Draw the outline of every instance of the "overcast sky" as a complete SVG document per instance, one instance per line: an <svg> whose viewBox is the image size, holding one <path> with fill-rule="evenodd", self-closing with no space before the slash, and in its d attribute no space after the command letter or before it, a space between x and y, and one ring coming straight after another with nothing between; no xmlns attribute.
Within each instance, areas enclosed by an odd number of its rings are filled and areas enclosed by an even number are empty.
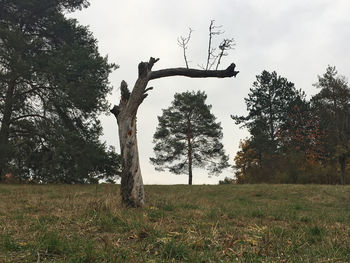
<svg viewBox="0 0 350 263"><path fill-rule="evenodd" d="M153 69L184 66L182 51L177 44L177 37L187 35L189 26L194 30L188 51L188 58L191 62L190 68L206 62L209 20L215 20L217 25L222 25L225 33L213 41L217 46L223 37L236 39L236 47L221 63L222 69L234 62L240 72L236 78L228 79L192 79L181 77L174 77L151 81L150 85L155 87L138 110L138 140L142 172L145 184L186 184L188 180L187 175L175 175L165 172L156 172L148 160L153 154L152 138L157 125L157 116L161 115L161 110L169 106L175 93L190 90L204 90L208 96L207 102L212 105L212 111L222 124L224 136L223 142L232 164L234 155L238 149L239 141L250 135L244 130L240 129L230 118L230 114L238 115L247 114L244 99L248 94L256 75L260 74L263 70L274 71L296 84L296 88L304 90L309 98L318 91L311 85L317 81L317 76L324 73L327 65L336 66L340 74L350 77L350 0L187 0L91 0L90 8L70 14L84 25L88 25L98 42L100 53L109 57L109 61L117 64L121 67L111 74L110 81L114 88L113 94L109 98L110 104L117 104L119 100L119 84L124 79L132 87L137 77L137 67L139 62L148 60L150 56L161 58ZM103 139L119 151L117 123L113 115L101 116L104 133ZM208 178L206 171L194 169L193 184L213 184L227 176L233 176L233 170L228 170L218 177Z"/></svg>

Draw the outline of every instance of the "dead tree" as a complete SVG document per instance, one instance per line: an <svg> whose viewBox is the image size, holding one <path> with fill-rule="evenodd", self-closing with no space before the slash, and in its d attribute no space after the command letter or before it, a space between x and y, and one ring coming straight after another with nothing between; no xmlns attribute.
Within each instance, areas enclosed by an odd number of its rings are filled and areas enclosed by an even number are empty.
<svg viewBox="0 0 350 263"><path fill-rule="evenodd" d="M142 207L145 203L145 196L139 160L136 130L136 117L139 106L144 100L149 95L146 93L154 88L150 87L146 88L150 80L174 76L183 76L193 78L221 78L234 77L239 73L235 69L235 64L233 63L225 70L217 70L222 56L226 55L225 51L231 49L233 40L225 41L219 47L222 52L216 56L212 54L216 51L212 48L212 39L213 35L218 35L222 33L221 31L215 31L218 27L214 26L214 22L212 19L209 29L209 48L206 69L189 69L186 54L187 45L191 37L192 30L190 29L189 34L187 38L182 37L178 39L178 43L183 49L183 53L186 65L186 68L171 68L154 71L152 71L153 66L159 59L151 57L148 62L141 62L138 66L138 78L131 92L129 90L125 81L122 81L120 89L121 93L121 98L118 106L114 106L111 111L115 116L118 122L119 134L122 162L121 189L122 203L128 207ZM210 70L211 66L215 63L215 58L219 58L216 70Z"/></svg>
<svg viewBox="0 0 350 263"><path fill-rule="evenodd" d="M202 70L186 68L171 68L154 71L152 71L153 66L159 59L152 58L147 62L141 62L138 67L138 78L131 92L129 90L125 81L121 81L121 98L118 106L114 106L111 111L115 116L117 120L119 129L119 136L122 160L121 194L123 204L129 207L142 207L145 203L145 196L139 161L139 157L136 132L136 119L137 111L139 106L147 96L147 92L153 88L151 87L147 88L149 81L161 78L175 76L183 76L193 78L210 78L208 77L220 78L235 77L238 73L235 69L235 65L233 62L226 70Z"/></svg>

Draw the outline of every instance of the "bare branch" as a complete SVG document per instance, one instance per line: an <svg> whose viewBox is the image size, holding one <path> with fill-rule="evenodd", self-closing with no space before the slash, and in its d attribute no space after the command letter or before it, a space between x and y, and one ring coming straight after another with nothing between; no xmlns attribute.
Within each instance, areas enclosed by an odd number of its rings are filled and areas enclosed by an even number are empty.
<svg viewBox="0 0 350 263"><path fill-rule="evenodd" d="M235 76L239 73L239 71L235 71L235 64L233 63L225 70L201 70L197 69L179 68L172 68L155 71L149 72L149 80L151 80L165 77L176 76L184 76L194 78L205 78L210 77L223 78Z"/></svg>
<svg viewBox="0 0 350 263"><path fill-rule="evenodd" d="M215 26L214 24L215 20L211 20L209 28L209 37L208 52L207 61L205 69L208 70L215 64L215 60L214 62L211 62L212 59L216 60L217 56L217 55L213 54L215 53L215 48L212 48L212 37L215 35L220 35L224 33L225 32L218 29L222 27L223 26Z"/></svg>
<svg viewBox="0 0 350 263"><path fill-rule="evenodd" d="M148 87L150 88L146 88L143 93L143 96L142 94L140 105L144 100L149 94L147 92L154 89L152 88L154 87Z"/></svg>
<svg viewBox="0 0 350 263"><path fill-rule="evenodd" d="M141 100L140 105L148 95L147 93L145 94L143 94Z"/></svg>
<svg viewBox="0 0 350 263"><path fill-rule="evenodd" d="M189 46L187 46L191 38L191 36L193 31L190 27L189 29L189 33L187 37L183 37L181 36L177 39L178 43L178 44L183 50L183 54L186 66L186 68L189 68L188 63L187 57L186 55L186 51L188 47Z"/></svg>
<svg viewBox="0 0 350 263"><path fill-rule="evenodd" d="M213 67L216 62L217 58L218 60L219 55L214 55L214 51L216 50L213 50L213 54L212 59L209 66L209 70ZM217 71L217 68L216 69Z"/></svg>
<svg viewBox="0 0 350 263"><path fill-rule="evenodd" d="M216 66L216 70L217 70L220 64L222 56L223 57L228 55L227 51L226 53L225 51L234 49L235 43L233 38L231 39L224 39L219 46L219 48L221 51L219 55L218 56L218 61Z"/></svg>
<svg viewBox="0 0 350 263"><path fill-rule="evenodd" d="M147 88L144 90L144 94L145 93L150 90L153 90L153 87L148 87L150 88Z"/></svg>

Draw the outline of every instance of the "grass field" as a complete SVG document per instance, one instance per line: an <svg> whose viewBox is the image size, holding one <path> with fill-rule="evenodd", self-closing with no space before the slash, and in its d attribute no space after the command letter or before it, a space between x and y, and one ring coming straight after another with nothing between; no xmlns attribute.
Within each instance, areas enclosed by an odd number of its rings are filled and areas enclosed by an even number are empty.
<svg viewBox="0 0 350 263"><path fill-rule="evenodd" d="M148 205L142 209L125 209L120 206L119 186L114 185L64 186L0 185L0 262L149 262L196 262L200 263L219 262L350 262L350 186L288 185L228 185L206 186L146 186Z"/></svg>

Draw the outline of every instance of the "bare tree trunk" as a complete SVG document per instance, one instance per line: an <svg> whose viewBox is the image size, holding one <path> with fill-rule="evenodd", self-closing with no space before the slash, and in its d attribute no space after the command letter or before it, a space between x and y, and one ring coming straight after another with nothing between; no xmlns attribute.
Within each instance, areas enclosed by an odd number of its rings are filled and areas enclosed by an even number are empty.
<svg viewBox="0 0 350 263"><path fill-rule="evenodd" d="M139 162L139 158L137 141L136 132L136 116L132 116L125 119L119 119L119 131L120 143L122 159L122 170L121 191L122 199L123 203L127 206L136 207L142 207L145 203L145 199L144 190L140 167Z"/></svg>
<svg viewBox="0 0 350 263"><path fill-rule="evenodd" d="M127 84L123 81L121 85L121 98L119 106L115 106L111 111L117 119L119 130L119 136L122 162L121 191L122 201L125 206L130 207L142 207L145 203L145 197L143 184L139 162L136 128L136 117L137 109L142 100L131 107L131 95L127 87ZM137 81L133 90L142 88L141 82Z"/></svg>
<svg viewBox="0 0 350 263"><path fill-rule="evenodd" d="M151 57L149 62L141 62L138 67L138 78L131 93L128 89L125 80L121 84L121 98L118 106L114 106L111 111L115 116L117 120L119 128L119 136L122 160L122 170L121 189L122 201L125 206L130 207L142 207L145 203L145 196L139 161L136 130L136 119L137 111L139 106L147 96L146 92L153 88L146 88L150 80L166 77L175 76L183 76L195 78L203 78L210 77L223 78L236 76L239 72L235 70L235 64L233 63L225 70L201 70L185 68L173 68L155 71L152 71L152 67L159 59Z"/></svg>

